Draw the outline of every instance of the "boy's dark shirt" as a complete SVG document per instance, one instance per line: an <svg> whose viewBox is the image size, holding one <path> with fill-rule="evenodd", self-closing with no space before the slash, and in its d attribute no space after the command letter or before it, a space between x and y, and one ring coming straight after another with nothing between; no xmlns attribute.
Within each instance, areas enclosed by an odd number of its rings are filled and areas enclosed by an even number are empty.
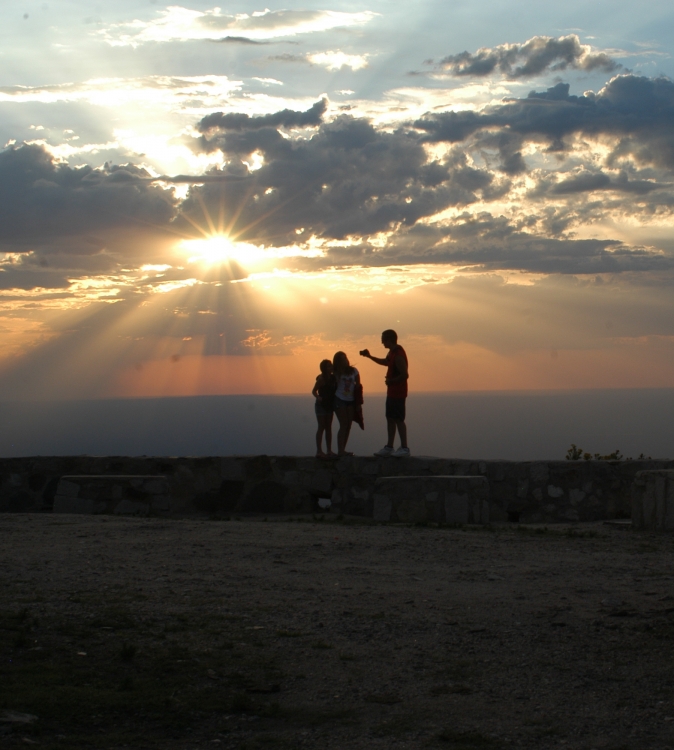
<svg viewBox="0 0 674 750"><path fill-rule="evenodd" d="M402 346L397 345L388 352L386 359L388 367L386 375L387 379L397 376L399 373L394 360L401 355L407 363L407 356L405 351ZM408 394L408 379L387 385L387 396L391 398L406 398Z"/></svg>

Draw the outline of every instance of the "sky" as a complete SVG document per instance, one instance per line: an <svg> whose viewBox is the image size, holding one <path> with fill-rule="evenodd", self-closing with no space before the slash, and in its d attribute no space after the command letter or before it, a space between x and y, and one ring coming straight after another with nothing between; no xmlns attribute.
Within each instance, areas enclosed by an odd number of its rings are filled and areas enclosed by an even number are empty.
<svg viewBox="0 0 674 750"><path fill-rule="evenodd" d="M410 389L422 392L655 388L674 387L674 227L674 9L658 0L637 7L622 0L554 4L517 0L342 2L268 6L243 0L217 7L207 2L17 0L0 4L0 388L3 398L28 401L309 392L321 360L341 348L361 370L367 393L384 393L383 370L357 356L364 346L381 355L380 331L395 327L410 357Z"/></svg>

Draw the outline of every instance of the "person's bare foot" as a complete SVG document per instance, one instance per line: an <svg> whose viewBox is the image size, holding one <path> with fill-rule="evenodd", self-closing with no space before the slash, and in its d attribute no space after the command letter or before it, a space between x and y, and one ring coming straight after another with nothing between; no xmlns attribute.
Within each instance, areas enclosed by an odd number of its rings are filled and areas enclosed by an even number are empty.
<svg viewBox="0 0 674 750"><path fill-rule="evenodd" d="M321 451L320 451L316 453L316 458L323 459L329 458L328 457L328 455Z"/></svg>
<svg viewBox="0 0 674 750"><path fill-rule="evenodd" d="M339 454L338 453L338 457L344 457L353 456L354 454L353 452L345 451Z"/></svg>

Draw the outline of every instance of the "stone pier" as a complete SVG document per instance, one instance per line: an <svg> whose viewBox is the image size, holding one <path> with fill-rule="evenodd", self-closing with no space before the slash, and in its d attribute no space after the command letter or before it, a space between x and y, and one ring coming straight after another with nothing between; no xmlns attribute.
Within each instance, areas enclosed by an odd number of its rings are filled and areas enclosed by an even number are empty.
<svg viewBox="0 0 674 750"><path fill-rule="evenodd" d="M353 456L334 461L323 461L313 458L262 455L217 457L118 457L100 456L30 457L0 459L0 512L62 512L76 509L72 499L92 500L77 506L89 512L119 513L128 512L173 517L220 516L253 514L330 512L372 518L386 516L387 501L374 496L389 497L385 480L404 478L424 495L427 519L440 518L444 507L444 521L459 517L454 505L425 497L446 489L423 489L430 480L463 482L460 477L475 477L488 487L489 522L516 520L531 523L590 521L632 517L632 484L639 471L674 471L674 461L547 461L517 462L415 457L405 459ZM419 517L420 505L413 512L392 498L390 520ZM468 522L483 523L484 513L468 509ZM144 483L165 482L163 486Z"/></svg>
<svg viewBox="0 0 674 750"><path fill-rule="evenodd" d="M489 490L487 478L483 476L444 476L416 476L380 478L376 480L373 497L373 519L380 521L395 521L411 523L421 523L431 521L442 523L467 524L489 524Z"/></svg>
<svg viewBox="0 0 674 750"><path fill-rule="evenodd" d="M632 523L635 528L664 531L674 531L674 470L645 470L637 473L632 488Z"/></svg>

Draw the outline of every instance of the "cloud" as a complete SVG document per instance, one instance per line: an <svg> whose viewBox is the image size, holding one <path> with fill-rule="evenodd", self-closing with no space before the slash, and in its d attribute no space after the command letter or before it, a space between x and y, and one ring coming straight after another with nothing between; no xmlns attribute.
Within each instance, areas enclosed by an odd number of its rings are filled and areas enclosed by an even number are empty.
<svg viewBox="0 0 674 750"><path fill-rule="evenodd" d="M379 15L367 10L353 13L325 10L268 10L232 15L224 13L218 7L204 12L176 6L170 6L158 12L159 18L148 22L139 20L112 25L99 32L108 43L115 46L134 46L149 42L168 42L194 40L220 41L244 39L255 42L302 34L325 31L336 28L364 25Z"/></svg>
<svg viewBox="0 0 674 750"><path fill-rule="evenodd" d="M213 130L230 131L258 130L264 128L275 128L282 127L286 128L309 127L319 125L327 109L327 99L321 99L305 112L299 112L286 109L275 113L252 117L244 113L227 113L217 112L204 117L196 126L199 133L208 133Z"/></svg>
<svg viewBox="0 0 674 750"><path fill-rule="evenodd" d="M65 242L72 251L87 254L99 252L103 240L95 235L103 230L166 226L175 214L176 202L171 191L148 183L150 176L146 170L131 165L94 169L90 167L72 168L56 161L44 147L35 144L11 147L0 153L0 249L5 252L27 252L40 245L57 246Z"/></svg>
<svg viewBox="0 0 674 750"><path fill-rule="evenodd" d="M674 269L674 257L653 249L628 246L616 239L577 239L566 237L557 238L522 230L504 217L482 212L477 215L465 213L450 223L431 227L421 225L413 228L385 253L382 262L389 262L393 256L398 263L420 262L465 265L484 271L515 270L530 273L578 275L635 272L660 272ZM416 248L424 248L423 254Z"/></svg>
<svg viewBox="0 0 674 750"><path fill-rule="evenodd" d="M608 136L620 139L613 153L614 160L628 156L641 163L648 163L669 169L674 168L674 130L670 127L674 117L674 82L667 78L649 78L630 75L622 75L614 78L598 93L588 92L580 96L570 95L568 83L560 83L542 92L532 91L525 99L512 99L479 112L473 111L430 113L417 120L413 125L425 134L424 139L428 143L460 142L479 132L501 132L524 141L547 141L551 150L563 151L567 147L563 139L578 134L593 138Z"/></svg>
<svg viewBox="0 0 674 750"><path fill-rule="evenodd" d="M164 263L166 256L145 257L142 250L129 251L125 273L120 273L123 242L110 243L114 233L126 232L137 249L149 238L198 237L198 226L206 236L220 227L234 240L268 248L269 268L312 272L331 267L442 266L487 271L518 271L543 274L660 273L670 270L670 253L630 240L624 232L573 235L578 228L640 213L668 217L674 209L673 180L666 178L669 125L674 108L674 85L668 80L623 75L611 80L601 91L572 97L566 83L475 111L435 112L393 130L363 118L342 115L329 119L327 98L301 111L287 108L265 114L214 112L196 122L197 138L186 138L197 159L207 153L220 165L201 174L155 175L136 165L70 168L37 144L13 147L0 154L0 249L18 256L1 264L0 287L64 289L74 278L109 277L111 287L143 293L193 283L209 284L223 281L197 268L171 268L151 279L137 272L142 262ZM167 183L191 185L183 201L161 186ZM591 144L604 149L602 158L594 158Z"/></svg>
<svg viewBox="0 0 674 750"><path fill-rule="evenodd" d="M368 67L368 62L369 54L355 55L350 55L338 50L329 51L314 53L307 53L302 55L286 53L267 57L267 59L274 62L302 63L322 66L329 70L334 71L347 67L354 71L360 70Z"/></svg>
<svg viewBox="0 0 674 750"><path fill-rule="evenodd" d="M624 171L615 177L602 171L594 171L583 169L576 173L549 186L549 191L554 195L569 195L597 191L612 191L637 195L645 195L654 191L669 188L673 185L666 183L662 184L652 180L632 180Z"/></svg>
<svg viewBox="0 0 674 750"><path fill-rule="evenodd" d="M366 120L343 115L321 124L311 136L295 140L285 138L273 127L245 128L250 118L225 116L203 120L199 128L209 127L208 134L195 142L195 148L221 150L230 170L257 152L263 164L242 182L195 187L182 206L182 212L195 218L202 216L204 204L212 216L226 215L225 222L240 239L282 246L310 238L341 239L387 231L399 225L409 226L450 206L464 206L477 201L477 192L489 190L493 178L485 171L470 167L462 153L453 153L444 160L430 160L418 136L401 129L391 133L377 128ZM271 117L274 122L285 122L288 114L283 112ZM219 122L236 129L213 128ZM290 113L294 122L299 113Z"/></svg>
<svg viewBox="0 0 674 750"><path fill-rule="evenodd" d="M481 77L490 75L496 72L509 79L517 79L537 76L550 72L555 72L572 69L588 72L600 71L606 73L614 72L623 67L604 52L593 52L591 46L581 44L576 34L556 38L544 36L536 36L521 44L505 44L490 48L481 48L475 54L465 51L459 54L446 56L437 63L437 67L450 75L460 77Z"/></svg>
<svg viewBox="0 0 674 750"><path fill-rule="evenodd" d="M0 102L28 103L33 102L48 104L59 102L85 102L104 107L113 107L128 104L183 106L198 99L203 106L215 106L241 89L243 82L232 80L225 75L179 76L162 76L157 75L132 78L103 78L33 87L21 85L0 87Z"/></svg>
<svg viewBox="0 0 674 750"><path fill-rule="evenodd" d="M213 40L221 43L241 44L248 45L264 45L269 44L269 42L261 41L252 39L247 37L237 36L227 36L221 39Z"/></svg>

